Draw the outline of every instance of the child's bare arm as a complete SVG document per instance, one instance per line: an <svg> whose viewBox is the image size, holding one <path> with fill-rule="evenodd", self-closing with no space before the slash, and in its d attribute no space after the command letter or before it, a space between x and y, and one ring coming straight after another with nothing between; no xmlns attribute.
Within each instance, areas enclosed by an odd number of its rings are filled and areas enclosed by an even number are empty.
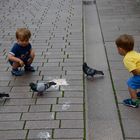
<svg viewBox="0 0 140 140"><path fill-rule="evenodd" d="M130 72L134 75L140 75L140 70L136 69Z"/></svg>
<svg viewBox="0 0 140 140"><path fill-rule="evenodd" d="M35 56L35 52L32 48L30 51L30 55L32 59L33 57L33 60Z"/></svg>
<svg viewBox="0 0 140 140"><path fill-rule="evenodd" d="M16 57L11 54L8 54L8 60L19 63L22 67L24 64L24 62L20 59Z"/></svg>

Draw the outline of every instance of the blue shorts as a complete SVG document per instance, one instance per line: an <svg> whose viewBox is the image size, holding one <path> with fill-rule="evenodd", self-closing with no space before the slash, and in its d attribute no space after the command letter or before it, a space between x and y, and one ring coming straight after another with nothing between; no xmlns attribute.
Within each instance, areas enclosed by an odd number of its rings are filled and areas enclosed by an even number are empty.
<svg viewBox="0 0 140 140"><path fill-rule="evenodd" d="M128 87L130 87L132 89L137 90L135 89L140 89L140 75L134 75L136 76L132 76L132 77L128 79L127 83Z"/></svg>

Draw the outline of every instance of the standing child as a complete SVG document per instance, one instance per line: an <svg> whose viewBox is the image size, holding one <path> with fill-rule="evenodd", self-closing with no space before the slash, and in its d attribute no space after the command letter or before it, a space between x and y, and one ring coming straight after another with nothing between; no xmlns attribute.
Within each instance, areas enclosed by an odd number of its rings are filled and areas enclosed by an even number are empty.
<svg viewBox="0 0 140 140"><path fill-rule="evenodd" d="M127 83L128 87L128 92L129 90L130 96L131 98L123 100L124 105L136 108L140 106L139 105L140 101L139 102L138 95L139 95L137 91L137 89L140 89L140 53L137 52L133 50L134 46L134 40L132 36L130 35L125 34L120 36L115 40L117 41L115 41L118 51L118 53L123 56L124 56L123 61L124 64L127 70L131 73L132 73L133 76L128 79Z"/></svg>
<svg viewBox="0 0 140 140"><path fill-rule="evenodd" d="M29 71L33 72L35 71L34 67L31 66L32 63L34 59L35 55L35 53L29 41L30 37L31 37L31 33L30 30L29 30L25 28L21 28L17 29L16 33L16 37L17 41L13 46L11 50L8 55L8 59L11 65L12 65L12 69L11 73L16 76L20 76L23 75L23 71L20 70L19 67L23 67L24 66L25 71Z"/></svg>

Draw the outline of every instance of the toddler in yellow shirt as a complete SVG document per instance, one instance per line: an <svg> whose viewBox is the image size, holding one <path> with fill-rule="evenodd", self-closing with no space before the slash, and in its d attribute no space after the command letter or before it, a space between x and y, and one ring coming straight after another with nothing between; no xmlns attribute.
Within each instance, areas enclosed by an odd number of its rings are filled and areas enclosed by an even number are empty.
<svg viewBox="0 0 140 140"><path fill-rule="evenodd" d="M124 65L129 72L132 73L133 76L131 77L127 80L128 89L131 98L123 100L123 103L124 105L136 108L140 107L139 106L140 102L138 98L140 95L140 93L136 91L139 89L140 89L140 53L137 52L133 50L134 48L134 39L131 35L123 34L117 38L115 42L117 47L118 53L123 56L124 56L123 61Z"/></svg>

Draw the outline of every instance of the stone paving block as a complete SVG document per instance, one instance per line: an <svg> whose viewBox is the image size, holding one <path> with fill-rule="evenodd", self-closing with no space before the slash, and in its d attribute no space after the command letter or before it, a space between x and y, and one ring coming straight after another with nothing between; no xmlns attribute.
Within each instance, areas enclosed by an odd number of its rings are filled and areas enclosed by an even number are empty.
<svg viewBox="0 0 140 140"><path fill-rule="evenodd" d="M25 74L25 75L18 77L15 78L20 82L25 81L33 81L42 80L42 76L29 74ZM29 88L29 87L28 86L28 88Z"/></svg>
<svg viewBox="0 0 140 140"><path fill-rule="evenodd" d="M45 76L47 75L43 76L43 80L45 81L46 80L59 79L62 77L60 76Z"/></svg>
<svg viewBox="0 0 140 140"><path fill-rule="evenodd" d="M77 66L81 67L82 65L82 63L77 62L73 63L67 62L68 63L64 62L66 63L60 63L60 66L69 66L74 67L72 66Z"/></svg>
<svg viewBox="0 0 140 140"><path fill-rule="evenodd" d="M48 59L48 62L51 63L56 62L54 63L63 62L63 59Z"/></svg>
<svg viewBox="0 0 140 140"><path fill-rule="evenodd" d="M17 87L13 87L11 91L14 92L27 92L31 89L29 88L31 87L27 86L22 87L24 86L15 86Z"/></svg>
<svg viewBox="0 0 140 140"><path fill-rule="evenodd" d="M61 120L60 128L70 128L77 129L75 128L79 129L83 129L84 127L84 121L82 120Z"/></svg>
<svg viewBox="0 0 140 140"><path fill-rule="evenodd" d="M48 63L44 63L44 66L53 67L59 67L59 63L53 63L55 62L51 63L47 62ZM49 58L48 57L48 59L49 59Z"/></svg>
<svg viewBox="0 0 140 140"><path fill-rule="evenodd" d="M18 112L16 113L20 112L18 113L23 112L28 112L28 110L29 106L0 106L0 113L13 113L11 112L15 113Z"/></svg>
<svg viewBox="0 0 140 140"><path fill-rule="evenodd" d="M82 78L81 75L73 75L69 76L65 75L67 76L62 76L62 79L71 80L83 80L83 76Z"/></svg>
<svg viewBox="0 0 140 140"><path fill-rule="evenodd" d="M115 88L115 90L126 90L127 89L127 85L126 81L114 80L113 80Z"/></svg>
<svg viewBox="0 0 140 140"><path fill-rule="evenodd" d="M51 109L51 105L31 105L29 111L30 112L49 112Z"/></svg>
<svg viewBox="0 0 140 140"><path fill-rule="evenodd" d="M130 120L128 117L127 119L123 119L122 121L124 130L125 137L130 138L139 139L140 137L139 130L140 132L139 124L139 120L135 120L130 118ZM135 134L135 135L132 134L136 133Z"/></svg>
<svg viewBox="0 0 140 140"><path fill-rule="evenodd" d="M71 62L75 63L76 62L77 63L78 61L81 65L83 62L83 60L81 59L64 59L64 63L65 62L73 63Z"/></svg>
<svg viewBox="0 0 140 140"><path fill-rule="evenodd" d="M32 120L30 121L35 120L50 120L54 119L54 112L44 112L46 113L42 112L30 113L32 112L28 113L23 113L21 120Z"/></svg>
<svg viewBox="0 0 140 140"><path fill-rule="evenodd" d="M2 138L2 140L9 140L7 139L12 140L13 139L14 140L18 139L16 140L25 139L27 132L27 130L13 130L7 131L9 130L5 131L0 131L0 138Z"/></svg>
<svg viewBox="0 0 140 140"><path fill-rule="evenodd" d="M127 89L122 91L120 90L116 90L116 92L115 90L116 94L118 100L118 103L122 103L124 99L130 98L130 95Z"/></svg>
<svg viewBox="0 0 140 140"><path fill-rule="evenodd" d="M45 104L43 105L48 104L56 104L56 98L38 98L36 104L40 105L38 104Z"/></svg>
<svg viewBox="0 0 140 140"><path fill-rule="evenodd" d="M0 122L0 130L12 130L23 129L24 121L11 121L7 122Z"/></svg>
<svg viewBox="0 0 140 140"><path fill-rule="evenodd" d="M83 81L79 80L70 80L70 78L67 82L69 86L83 86Z"/></svg>
<svg viewBox="0 0 140 140"><path fill-rule="evenodd" d="M69 70L78 71L82 70L82 67L78 67L74 66L74 67L69 66L65 66L64 65L63 70Z"/></svg>
<svg viewBox="0 0 140 140"><path fill-rule="evenodd" d="M122 81L123 80L125 84L125 80L127 80L131 75L125 70L127 69L123 70L111 70L112 76L113 74L113 78L114 80L118 80ZM119 76L118 77L118 75L119 75Z"/></svg>
<svg viewBox="0 0 140 140"><path fill-rule="evenodd" d="M39 66L38 70L45 71L49 70L54 71L61 71L62 69L62 67L51 66L47 67L47 64L46 66L40 67Z"/></svg>
<svg viewBox="0 0 140 140"><path fill-rule="evenodd" d="M64 91L83 91L83 86L74 86L76 85L72 86L71 85L69 86L61 86L60 89ZM76 76L77 78L77 75Z"/></svg>
<svg viewBox="0 0 140 140"><path fill-rule="evenodd" d="M2 92L9 93L11 89L11 87L7 87L7 85L5 88L5 86L1 88L0 87L0 92Z"/></svg>
<svg viewBox="0 0 140 140"><path fill-rule="evenodd" d="M38 140L40 139L43 140L44 137L44 140L48 138L49 139L53 138L52 137L52 131L50 130L45 129L41 129L39 130L29 130L28 139L31 140L29 139L35 140L39 139Z"/></svg>
<svg viewBox="0 0 140 140"><path fill-rule="evenodd" d="M83 104L83 98L59 98L58 103L61 104L69 103L70 104Z"/></svg>
<svg viewBox="0 0 140 140"><path fill-rule="evenodd" d="M83 92L81 91L82 92L78 91L71 91L73 92L69 91L64 91L64 97L76 97L74 98L79 97L83 97Z"/></svg>
<svg viewBox="0 0 140 140"><path fill-rule="evenodd" d="M11 100L6 100L5 105L28 105L35 104L35 99L9 99Z"/></svg>
<svg viewBox="0 0 140 140"><path fill-rule="evenodd" d="M75 104L77 105L72 104L69 102L65 102L65 103L61 105L57 104L59 105L52 105L52 111L59 112L74 112L78 111L82 112L83 110L83 105L81 104L82 105Z"/></svg>
<svg viewBox="0 0 140 140"><path fill-rule="evenodd" d="M83 76L81 75L83 75L83 71L82 70L80 71L74 71L70 70L66 72L68 76L69 75L73 75L74 74Z"/></svg>
<svg viewBox="0 0 140 140"><path fill-rule="evenodd" d="M56 115L56 119L66 120L68 119L71 120L69 119L73 120L77 120L75 119L79 120L83 119L83 112L57 112Z"/></svg>
<svg viewBox="0 0 140 140"><path fill-rule="evenodd" d="M0 87L5 86L5 87L8 86L9 82L10 81L1 81L0 79Z"/></svg>
<svg viewBox="0 0 140 140"><path fill-rule="evenodd" d="M89 130L89 134L93 136L94 139L102 139L104 135L104 139L106 140L111 139L116 140L120 139L118 140L123 140L122 135L122 134L119 123L115 119L111 120L107 120L109 121L105 120L97 120L93 122L93 121L88 125L93 125L94 122L94 127L98 128L95 130L94 129L94 133L93 135L93 131ZM114 129L115 127L115 131L112 131L112 129Z"/></svg>
<svg viewBox="0 0 140 140"><path fill-rule="evenodd" d="M65 138L63 139L68 138L76 138L74 139L79 138L83 138L83 129L55 129L54 132L54 138L59 138L60 139Z"/></svg>
<svg viewBox="0 0 140 140"><path fill-rule="evenodd" d="M18 120L16 121L20 120L21 114L22 113L0 113L0 121L15 121Z"/></svg>
<svg viewBox="0 0 140 140"><path fill-rule="evenodd" d="M9 92L10 98L11 99L12 98L16 98L14 99L19 98L23 98L21 99L25 98L23 99L27 98L31 98L33 93L28 91L29 92L23 91L21 92Z"/></svg>
<svg viewBox="0 0 140 140"><path fill-rule="evenodd" d="M124 66L123 63L116 61L110 61L109 63L111 70L122 70L126 68Z"/></svg>
<svg viewBox="0 0 140 140"><path fill-rule="evenodd" d="M46 129L59 128L59 122L60 124L59 120L54 120L52 121L26 121L25 128L26 129Z"/></svg>
<svg viewBox="0 0 140 140"><path fill-rule="evenodd" d="M57 97L62 97L63 96L63 92L55 91L49 91L45 94L44 95L43 97L46 98L44 97L48 98Z"/></svg>
<svg viewBox="0 0 140 140"><path fill-rule="evenodd" d="M40 75L55 76L66 75L65 72L66 71L41 71Z"/></svg>

